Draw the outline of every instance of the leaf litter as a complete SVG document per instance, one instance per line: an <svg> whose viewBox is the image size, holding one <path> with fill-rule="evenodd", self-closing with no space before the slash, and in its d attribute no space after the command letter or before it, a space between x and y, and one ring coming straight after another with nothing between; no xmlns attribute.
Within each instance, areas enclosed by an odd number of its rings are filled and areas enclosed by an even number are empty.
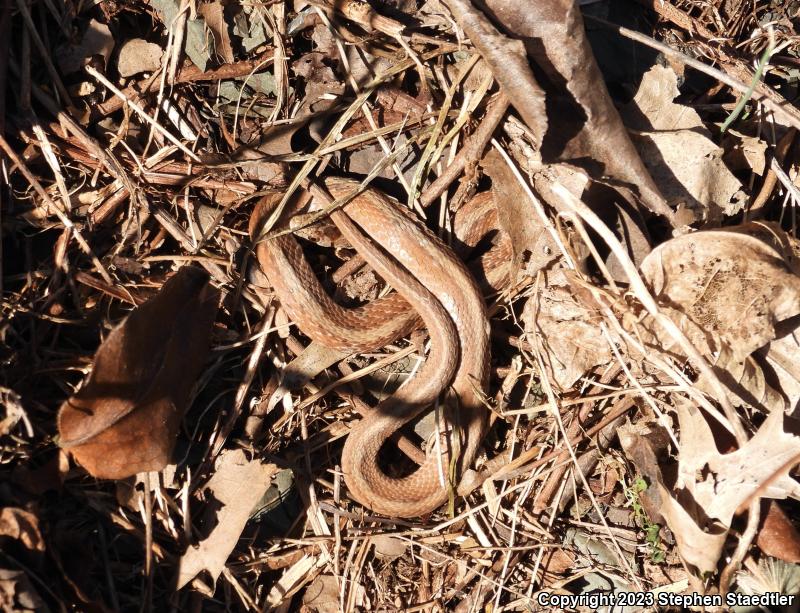
<svg viewBox="0 0 800 613"><path fill-rule="evenodd" d="M535 3L444 1L249 3L152 1L145 4L33 2L0 9L0 146L3 164L0 437L0 605L13 610L160 610L167 605L215 610L531 610L542 591L579 596L600 590L714 594L800 593L798 530L800 269L797 262L797 108L786 100L797 85L800 42L796 2L750 7L714 0L706 10L680 2ZM350 499L339 465L342 441L358 418L416 372L427 351L422 329L374 353L347 355L310 342L285 313L256 262L249 224L257 199L269 193L288 218L264 232L294 230L325 289L346 305L367 303L387 289L318 210L302 210L307 187L328 174L365 180L407 206L451 245L481 286L490 316L492 351L486 400L491 426L478 459L458 484L454 505L411 520L377 516ZM385 458L389 470L406 470L421 453L412 439L431 435L429 417L401 434ZM652 38L616 25L621 12L656 25ZM464 228L483 224L492 229L480 240L464 239Z"/></svg>

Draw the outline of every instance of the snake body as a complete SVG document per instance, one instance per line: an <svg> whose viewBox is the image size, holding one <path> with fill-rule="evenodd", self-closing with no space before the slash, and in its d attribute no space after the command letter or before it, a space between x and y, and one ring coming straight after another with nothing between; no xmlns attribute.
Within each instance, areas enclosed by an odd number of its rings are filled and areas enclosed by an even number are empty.
<svg viewBox="0 0 800 613"><path fill-rule="evenodd" d="M486 411L482 401L489 366L489 326L483 298L469 271L447 245L382 193L369 188L339 210L331 213L331 218L348 241L397 292L357 308L344 308L334 302L321 286L294 238L287 234L257 244L257 257L284 309L307 336L330 347L354 352L375 350L408 333L422 319L431 336L431 351L421 370L352 429L341 453L344 479L353 498L376 512L395 517L414 517L431 512L447 501L451 485L447 482L451 457L456 454L458 475L473 461L485 429ZM445 432L463 432L463 439L451 437L435 452L429 450L422 465L409 476L398 478L387 475L378 464L378 451L391 435L436 401L447 388ZM325 181L326 188L337 200L353 191L358 183L333 177ZM262 202L251 217L251 234L268 213L269 202Z"/></svg>

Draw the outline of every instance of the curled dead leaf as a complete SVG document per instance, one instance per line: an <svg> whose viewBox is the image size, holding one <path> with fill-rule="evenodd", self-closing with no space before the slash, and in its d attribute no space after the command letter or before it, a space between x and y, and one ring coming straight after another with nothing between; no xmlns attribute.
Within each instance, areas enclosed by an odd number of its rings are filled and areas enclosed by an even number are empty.
<svg viewBox="0 0 800 613"><path fill-rule="evenodd" d="M545 161L570 160L579 165L589 159L602 164L603 174L637 189L646 208L670 219L672 214L634 146L611 98L585 32L583 17L577 2L561 0L544 0L533 3L524 3L511 0L488 0L485 5L513 39L524 41L526 49L531 58L546 75L546 94L533 89L524 93L524 98L532 98L546 102L549 124L559 127L547 131L542 143L542 155ZM510 72L507 63L492 66L498 81L508 94L512 103L532 129L537 129L522 110L519 96L505 86L503 77ZM485 53L470 31L464 26L477 48Z"/></svg>
<svg viewBox="0 0 800 613"><path fill-rule="evenodd" d="M19 541L28 549L32 551L45 551L44 541L39 529L38 518L32 513L19 508L11 507L7 507L0 510L0 542L3 537L8 537Z"/></svg>
<svg viewBox="0 0 800 613"><path fill-rule="evenodd" d="M58 418L60 443L89 473L98 478L121 479L140 472L161 470L168 462L180 421L187 407L194 383L202 368L209 348L210 335L218 304L218 293L208 282L208 273L198 268L184 267L164 284L158 294L137 308L107 336L96 353L91 374L84 387L62 405Z"/></svg>
<svg viewBox="0 0 800 613"><path fill-rule="evenodd" d="M784 414L782 410L774 410L749 441L738 450L723 455L719 452L709 425L700 410L686 402L677 402L681 433L677 480L673 488L668 489L659 476L657 484L663 504L662 514L676 538L679 553L685 562L701 573L715 573L734 515L754 497L779 499L800 495L800 485L790 475L790 471L800 459L800 436L784 431Z"/></svg>
<svg viewBox="0 0 800 613"><path fill-rule="evenodd" d="M323 574L317 577L308 587L303 597L303 613L335 613L341 610L340 599L340 584L335 576ZM358 608L363 607L367 601L365 588L359 584L352 584L355 591L354 605Z"/></svg>
<svg viewBox="0 0 800 613"><path fill-rule="evenodd" d="M497 224L510 239L512 258L510 278L513 283L525 257L528 261L526 273L531 276L554 261L558 256L558 249L553 239L535 212L534 204L515 176L511 169L498 152L492 148L481 162L483 169L492 180L492 191L495 195L494 202L497 212Z"/></svg>
<svg viewBox="0 0 800 613"><path fill-rule="evenodd" d="M499 32L483 12L466 0L443 0L460 27L465 31L490 67L496 79L533 133L536 144L540 146L548 126L545 111L545 95L535 78L531 69L524 44Z"/></svg>

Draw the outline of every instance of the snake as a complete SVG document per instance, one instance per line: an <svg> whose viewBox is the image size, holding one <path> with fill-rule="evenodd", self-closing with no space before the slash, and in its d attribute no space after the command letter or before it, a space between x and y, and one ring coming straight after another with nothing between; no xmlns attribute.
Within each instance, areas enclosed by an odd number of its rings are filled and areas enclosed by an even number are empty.
<svg viewBox="0 0 800 613"><path fill-rule="evenodd" d="M409 518L427 515L445 504L457 484L447 482L451 474L462 475L475 458L486 428L487 410L483 398L488 380L489 355L489 322L481 290L469 270L453 250L401 205L375 188L367 187L341 208L330 211L330 218L358 254L396 291L360 306L349 308L338 305L322 287L296 239L288 232L255 243L257 259L283 309L306 336L331 348L349 352L375 351L410 333L422 323L430 333L431 349L421 369L352 428L342 450L341 469L351 497L374 512L392 517ZM457 436L443 437L443 444L430 444L423 463L408 476L398 477L387 474L378 463L379 450L394 433L442 398L444 406L441 432ZM358 181L330 176L321 182L334 199L343 199L360 190ZM259 200L250 218L250 233L254 238L281 195L273 194ZM480 207L465 207L466 216L485 219ZM487 284L497 283L502 273L493 272ZM509 259L503 249L492 257ZM472 247L476 240L465 240L465 247Z"/></svg>

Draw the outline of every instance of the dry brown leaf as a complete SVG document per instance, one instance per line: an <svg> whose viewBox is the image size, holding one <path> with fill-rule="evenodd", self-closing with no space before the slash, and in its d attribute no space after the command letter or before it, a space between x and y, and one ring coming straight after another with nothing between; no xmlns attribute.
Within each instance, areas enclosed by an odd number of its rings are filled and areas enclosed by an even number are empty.
<svg viewBox="0 0 800 613"><path fill-rule="evenodd" d="M345 91L343 84L337 79L330 68L324 62L322 53L308 53L293 63L291 67L294 74L305 79L305 95L300 103L291 123L287 123L274 126L261 135L258 149L270 155L293 154L296 150L292 143L295 134L307 128L311 137L322 141L326 127L331 120L329 109L335 106L337 100Z"/></svg>
<svg viewBox="0 0 800 613"><path fill-rule="evenodd" d="M489 66L497 81L534 135L536 146L540 148L547 128L547 120L545 110L545 95L535 78L529 64L525 47L520 40L515 40L500 33L483 13L467 0L443 0L460 27L464 30Z"/></svg>
<svg viewBox="0 0 800 613"><path fill-rule="evenodd" d="M227 24L225 20L223 4L218 0L210 0L199 4L197 8L199 13L201 14L213 36L215 52L227 63L234 63L234 56Z"/></svg>
<svg viewBox="0 0 800 613"><path fill-rule="evenodd" d="M800 314L800 277L793 273L780 253L758 238L735 232L703 231L682 236L663 243L646 257L641 267L645 279L659 302L680 310L699 326L718 337L731 348L734 359L742 360L776 337L776 323Z"/></svg>
<svg viewBox="0 0 800 613"><path fill-rule="evenodd" d="M789 414L797 417L800 404L800 330L793 330L787 334L774 340L765 347L765 357L778 381L779 388L786 398Z"/></svg>
<svg viewBox="0 0 800 613"><path fill-rule="evenodd" d="M546 552L542 559L541 570L545 579L554 582L562 576L567 571L575 567L577 556L573 553L561 548L554 548Z"/></svg>
<svg viewBox="0 0 800 613"><path fill-rule="evenodd" d="M379 534L371 538L371 541L374 546L376 556L385 561L391 561L403 556L408 548L407 544L402 538L387 534Z"/></svg>
<svg viewBox="0 0 800 613"><path fill-rule="evenodd" d="M642 421L635 423L629 423L622 426L618 429L619 441L627 457L636 468L637 474L643 477L648 484L653 484L659 481L661 477L660 462L667 459L670 442L669 434L666 429L655 421ZM660 491L654 487L650 487L639 493L639 499L650 520L656 523L663 523L661 512L662 503Z"/></svg>
<svg viewBox="0 0 800 613"><path fill-rule="evenodd" d="M800 459L800 437L784 431L784 414L782 410L772 411L753 437L742 448L727 454L720 454L708 423L699 410L687 402L677 402L677 407L681 433L677 481L671 493L660 480L657 484L663 501L662 514L676 538L679 552L684 561L702 574L715 572L734 515L753 497L780 499L800 496L800 485L788 473Z"/></svg>
<svg viewBox="0 0 800 613"><path fill-rule="evenodd" d="M621 185L600 181L592 181L584 170L567 163L545 164L533 176L535 190L542 200L559 212L563 212L571 216L573 212L554 191L554 186L564 187L588 206L613 230L625 249L630 259L638 265L651 250L651 243L637 205L638 199L631 190ZM612 251L605 262L613 279L626 279L616 255ZM583 256L588 256L588 250L580 243L572 246L585 252Z"/></svg>
<svg viewBox="0 0 800 613"><path fill-rule="evenodd" d="M766 169L768 144L764 139L744 134L730 128L726 133L728 137L723 141L722 146L725 151L724 160L727 166L733 171L744 170L750 170L762 177Z"/></svg>
<svg viewBox="0 0 800 613"><path fill-rule="evenodd" d="M237 449L224 451L218 459L212 476L203 489L223 506L216 514L216 524L211 532L199 545L190 547L181 557L177 582L177 589L181 588L203 571L207 571L211 575L212 582L216 582L224 567L256 505L270 486L273 477L279 469L273 464L263 464L259 459L248 459L244 451Z"/></svg>
<svg viewBox="0 0 800 613"><path fill-rule="evenodd" d="M569 390L574 383L588 371L597 366L608 363L613 357L608 343L597 324L599 314L579 302L573 289L566 285L548 284L541 288L539 299L528 299L521 317L527 336L537 335L544 347L543 356L548 373L554 383L563 390Z"/></svg>
<svg viewBox="0 0 800 613"><path fill-rule="evenodd" d="M719 348L717 357L711 361L712 369L730 391L729 398L732 403L737 406L748 406L770 410L774 409L785 410L787 405L784 397L767 382L763 369L753 356L749 356L743 360L734 358L730 350L725 344ZM714 385L706 377L701 375L695 383L696 388L713 396Z"/></svg>
<svg viewBox="0 0 800 613"><path fill-rule="evenodd" d="M526 273L532 276L557 258L559 251L554 241L535 212L534 205L527 193L522 187L509 166L495 149L491 149L481 162L482 169L492 180L492 190L496 196L494 200L498 213L498 222L500 227L511 239L513 261L510 279L514 282L524 256L530 258Z"/></svg>
<svg viewBox="0 0 800 613"><path fill-rule="evenodd" d="M321 574L308 587L303 597L303 606L301 610L305 613L337 613L341 611L340 600L340 583L333 575ZM364 607L367 601L366 591L360 583L348 583L356 592L353 604L356 608Z"/></svg>
<svg viewBox="0 0 800 613"><path fill-rule="evenodd" d="M162 48L155 43L149 42L144 39L136 38L125 42L120 49L117 61L117 65L120 76L125 78L145 72L154 72L160 67L163 53Z"/></svg>
<svg viewBox="0 0 800 613"><path fill-rule="evenodd" d="M776 501L770 501L768 509L760 527L756 543L763 553L790 563L800 563L800 532L791 520Z"/></svg>
<svg viewBox="0 0 800 613"><path fill-rule="evenodd" d="M85 64L89 62L92 56L98 55L103 57L103 65L106 66L115 44L114 38L108 26L92 18L82 38L80 44L67 46L59 49L56 59L63 73L68 74L81 70Z"/></svg>
<svg viewBox="0 0 800 613"><path fill-rule="evenodd" d="M721 213L733 215L739 212L744 201L741 182L730 172L722 160L723 151L714 143L696 111L672 101L678 96L677 77L672 69L656 65L644 76L634 100L622 110L627 124L636 130L634 141L645 163L670 205L684 204L699 217L717 219Z"/></svg>
<svg viewBox="0 0 800 613"><path fill-rule="evenodd" d="M2 542L2 537L7 537L20 541L28 550L43 552L45 549L44 541L40 532L38 523L38 519L34 514L19 508L11 507L6 507L0 510L0 542Z"/></svg>
<svg viewBox="0 0 800 613"><path fill-rule="evenodd" d="M662 305L662 311L674 321L693 344L711 363L716 374L729 391L730 402L737 405L747 405L764 410L786 407L786 398L795 406L800 389L792 374L797 350L789 340L775 344L772 362L785 398L768 382L756 351L765 346L779 334L786 335L785 328L800 311L800 277L794 272L796 267L785 244L783 231L764 224L748 224L719 231L701 231L668 241L653 251L641 265L643 276ZM636 330L645 336L645 344L682 361L686 357L673 337L647 318ZM696 383L697 388L713 394L713 383L702 376ZM776 366L775 361L783 363L783 368Z"/></svg>
<svg viewBox="0 0 800 613"><path fill-rule="evenodd" d="M528 3L511 0L487 0L486 5L513 37L525 41L532 58L545 73L552 84L563 84L563 90L547 89L547 105L551 121L558 128L550 130L544 138L542 154L546 162L571 160L576 163L587 158L603 165L603 174L638 189L644 203L651 211L671 219L672 214L634 147L608 91L586 36L580 9L573 0L550 0ZM518 105L513 97L509 95L513 105Z"/></svg>
<svg viewBox="0 0 800 613"><path fill-rule="evenodd" d="M143 471L159 471L168 463L180 421L187 407L195 381L203 366L208 352L211 329L217 311L218 293L208 282L209 274L198 268L184 267L164 284L158 294L137 308L107 336L96 353L91 375L85 385L61 407L58 420L61 445L92 475L99 478L121 479Z"/></svg>

